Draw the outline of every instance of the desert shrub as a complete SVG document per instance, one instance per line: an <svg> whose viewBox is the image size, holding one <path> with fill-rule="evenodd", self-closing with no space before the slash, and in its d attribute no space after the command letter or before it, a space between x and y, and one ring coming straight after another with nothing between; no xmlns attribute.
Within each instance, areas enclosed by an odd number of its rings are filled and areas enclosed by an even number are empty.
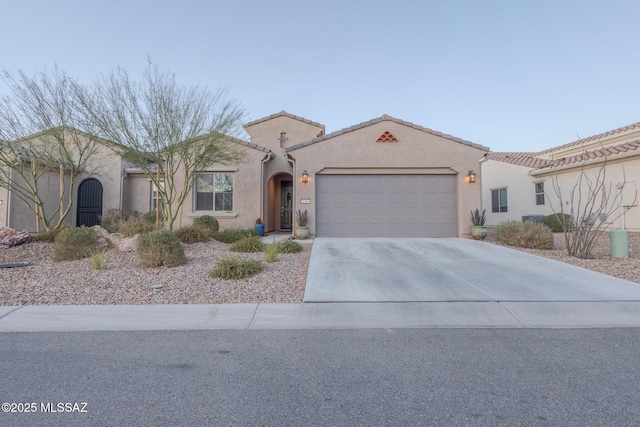
<svg viewBox="0 0 640 427"><path fill-rule="evenodd" d="M152 210L141 215L141 217L142 221L151 226L155 227L156 221L156 211ZM163 226L162 214L161 216L160 214L160 226Z"/></svg>
<svg viewBox="0 0 640 427"><path fill-rule="evenodd" d="M124 236L133 236L137 234L141 234L150 232L155 230L155 222L151 223L147 221L141 216L132 215L126 219L124 219L119 222L118 231L120 233Z"/></svg>
<svg viewBox="0 0 640 427"><path fill-rule="evenodd" d="M205 229L195 226L186 226L182 227L175 231L175 233L182 243L190 244L209 241L210 239L209 235Z"/></svg>
<svg viewBox="0 0 640 427"><path fill-rule="evenodd" d="M229 257L218 261L213 269L209 273L210 278L237 279L241 279L252 276L262 271L264 267L261 261L250 259L241 259Z"/></svg>
<svg viewBox="0 0 640 427"><path fill-rule="evenodd" d="M286 239L280 242L279 241L279 245L280 253L296 253L302 251L303 249L302 245L295 241L291 239Z"/></svg>
<svg viewBox="0 0 640 427"><path fill-rule="evenodd" d="M187 260L181 243L176 234L168 230L161 229L151 232L142 234L138 239L137 247L140 267L159 267L163 266L170 267L186 264Z"/></svg>
<svg viewBox="0 0 640 427"><path fill-rule="evenodd" d="M76 260L86 258L99 247L98 235L94 230L85 226L79 227L68 227L61 230L55 238L53 257L53 261L63 261Z"/></svg>
<svg viewBox="0 0 640 427"><path fill-rule="evenodd" d="M553 235L550 229L545 225L529 221L523 222L513 220L500 223L496 229L496 240L510 246L538 249L552 249L554 242Z"/></svg>
<svg viewBox="0 0 640 427"><path fill-rule="evenodd" d="M35 242L39 242L54 243L56 236L64 229L69 227L64 225L63 226L56 228L44 231L40 233L31 236L31 240Z"/></svg>
<svg viewBox="0 0 640 427"><path fill-rule="evenodd" d="M242 252L246 253L251 252L260 252L264 250L264 244L261 238L257 236L252 236L248 237L245 237L237 241L231 246L230 250L234 252Z"/></svg>
<svg viewBox="0 0 640 427"><path fill-rule="evenodd" d="M571 227L572 223L571 215L567 214L553 213L553 214L546 216L543 221L543 224L550 228L552 232L564 232L563 225L568 231Z"/></svg>
<svg viewBox="0 0 640 427"><path fill-rule="evenodd" d="M195 226L204 229L208 234L211 238L215 233L219 231L219 223L217 219L211 216L207 215L202 216L198 217L193 220L193 226Z"/></svg>
<svg viewBox="0 0 640 427"><path fill-rule="evenodd" d="M100 225L106 230L110 233L114 233L119 232L119 225L123 218L120 211L114 208L110 208L103 213L100 218Z"/></svg>
<svg viewBox="0 0 640 427"><path fill-rule="evenodd" d="M280 244L277 242L272 242L272 243L264 245L266 256L267 262L272 263L276 261L277 261L278 255L280 252Z"/></svg>
<svg viewBox="0 0 640 427"><path fill-rule="evenodd" d="M214 233L213 238L218 241L225 243L233 243L245 237L258 236L257 231L253 228L242 229L236 228L225 229L225 230Z"/></svg>

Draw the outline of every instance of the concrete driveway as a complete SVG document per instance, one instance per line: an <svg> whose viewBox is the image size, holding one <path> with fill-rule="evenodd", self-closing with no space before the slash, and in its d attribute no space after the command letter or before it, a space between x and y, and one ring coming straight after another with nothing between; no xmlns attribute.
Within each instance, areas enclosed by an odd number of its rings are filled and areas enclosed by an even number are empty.
<svg viewBox="0 0 640 427"><path fill-rule="evenodd" d="M454 238L420 239L352 238L315 238L308 272L304 302L370 302L537 301L640 301L640 285L556 261L480 241Z"/></svg>

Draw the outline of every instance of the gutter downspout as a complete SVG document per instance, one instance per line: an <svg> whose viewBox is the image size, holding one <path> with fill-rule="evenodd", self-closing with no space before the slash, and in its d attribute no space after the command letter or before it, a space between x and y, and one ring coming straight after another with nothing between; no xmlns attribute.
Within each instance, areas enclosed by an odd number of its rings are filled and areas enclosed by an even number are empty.
<svg viewBox="0 0 640 427"><path fill-rule="evenodd" d="M264 178L264 174L265 166L266 162L272 160L275 156L270 149L261 162L261 174L260 197L260 218L262 218L264 223L265 216L264 215L264 184L265 186Z"/></svg>
<svg viewBox="0 0 640 427"><path fill-rule="evenodd" d="M125 179L128 175L125 169L123 168L122 170L120 182L119 197L119 210L122 215L123 205L123 195L124 181Z"/></svg>
<svg viewBox="0 0 640 427"><path fill-rule="evenodd" d="M296 204L297 196L297 167L296 160L288 153L286 153L287 160L292 167L293 177L293 202L294 200L293 207L293 213L292 211L293 216L292 220L293 222L291 232L291 238L295 238L295 234L296 220L296 214L297 208Z"/></svg>
<svg viewBox="0 0 640 427"><path fill-rule="evenodd" d="M484 210L483 202L482 185L482 169L483 163L485 163L488 159L488 153L484 153L486 154L479 160L479 165L480 191L481 195L480 204L480 210Z"/></svg>
<svg viewBox="0 0 640 427"><path fill-rule="evenodd" d="M10 212L11 212L10 208L12 196L11 185L10 183L13 182L13 171L10 171L10 177L11 179L8 187L6 205L5 207L6 211L6 225L4 225L8 228L14 228L12 227L11 226L11 221Z"/></svg>

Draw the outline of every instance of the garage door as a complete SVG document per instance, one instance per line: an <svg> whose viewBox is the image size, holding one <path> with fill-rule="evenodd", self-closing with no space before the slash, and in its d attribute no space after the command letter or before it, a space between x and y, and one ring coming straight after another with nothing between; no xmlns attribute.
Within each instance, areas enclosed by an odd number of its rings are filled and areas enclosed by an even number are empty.
<svg viewBox="0 0 640 427"><path fill-rule="evenodd" d="M455 175L316 175L316 235L320 237L457 237L456 179Z"/></svg>

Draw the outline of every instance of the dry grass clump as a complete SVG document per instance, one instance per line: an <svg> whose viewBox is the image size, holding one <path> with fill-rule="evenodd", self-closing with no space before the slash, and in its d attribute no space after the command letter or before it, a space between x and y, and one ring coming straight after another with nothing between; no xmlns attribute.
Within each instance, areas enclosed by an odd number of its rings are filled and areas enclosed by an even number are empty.
<svg viewBox="0 0 640 427"><path fill-rule="evenodd" d="M262 240L259 236L252 236L248 237L245 237L237 241L231 246L230 250L233 252L241 252L245 253L256 252L262 252L264 249L264 244Z"/></svg>
<svg viewBox="0 0 640 427"><path fill-rule="evenodd" d="M243 238L248 237L254 236L258 236L257 231L253 228L242 229L236 228L230 228L214 233L213 238L218 241L225 243L234 243Z"/></svg>
<svg viewBox="0 0 640 427"><path fill-rule="evenodd" d="M231 257L221 259L217 262L215 268L209 272L209 276L213 278L232 279L236 280L250 277L262 271L264 267L261 261L250 259L242 259Z"/></svg>

